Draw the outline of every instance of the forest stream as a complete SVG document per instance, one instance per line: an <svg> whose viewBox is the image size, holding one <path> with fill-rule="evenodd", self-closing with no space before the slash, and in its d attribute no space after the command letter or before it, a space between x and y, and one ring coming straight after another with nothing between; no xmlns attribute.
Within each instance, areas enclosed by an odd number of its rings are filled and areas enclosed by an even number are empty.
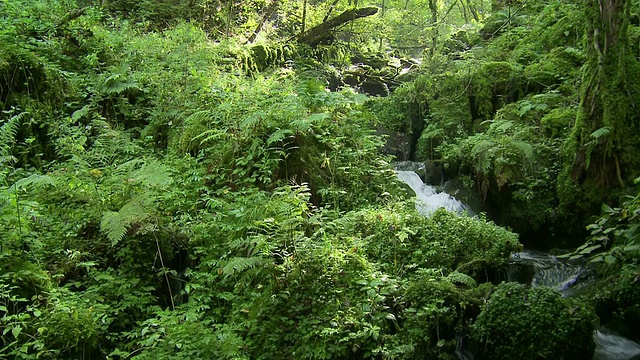
<svg viewBox="0 0 640 360"><path fill-rule="evenodd" d="M555 289L565 297L578 295L584 289L595 284L595 280L593 272L581 262L562 261L555 256L546 252L525 250L511 256L506 276L507 280L531 285L532 287L545 286ZM436 186L424 183L416 171L424 170L424 163L402 162L395 165L398 178L409 186L416 194L416 209L426 217L439 208L458 213L467 212L472 213L471 208L446 192L438 190ZM625 338L604 327L594 331L593 337L596 344L593 360L623 360L636 359L640 357L640 344ZM457 351L459 360L468 360L473 358L468 351Z"/></svg>

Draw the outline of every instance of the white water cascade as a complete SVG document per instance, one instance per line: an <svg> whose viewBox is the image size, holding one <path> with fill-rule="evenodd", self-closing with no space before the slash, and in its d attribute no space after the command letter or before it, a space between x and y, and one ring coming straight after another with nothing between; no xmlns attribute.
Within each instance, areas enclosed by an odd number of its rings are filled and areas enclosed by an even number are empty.
<svg viewBox="0 0 640 360"><path fill-rule="evenodd" d="M413 171L404 171L398 170L397 173L398 178L409 186L416 194L416 209L423 215L427 216L440 208L444 208L449 211L457 213L461 213L469 210L467 206L452 196L444 192L438 192L437 189L433 186L425 184L417 173Z"/></svg>
<svg viewBox="0 0 640 360"><path fill-rule="evenodd" d="M596 344L596 349L594 355L593 360L625 360L634 359L640 355L640 344L617 335L614 333L603 329L594 331L594 340Z"/></svg>

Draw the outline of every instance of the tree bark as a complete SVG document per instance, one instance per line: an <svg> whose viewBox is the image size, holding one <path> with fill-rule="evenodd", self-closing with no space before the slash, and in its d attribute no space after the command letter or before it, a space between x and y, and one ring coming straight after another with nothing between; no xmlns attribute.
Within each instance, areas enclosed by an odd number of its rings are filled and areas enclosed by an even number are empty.
<svg viewBox="0 0 640 360"><path fill-rule="evenodd" d="M306 26L307 8L307 0L303 0L302 18L301 25L301 34L304 34L306 30Z"/></svg>
<svg viewBox="0 0 640 360"><path fill-rule="evenodd" d="M639 163L637 155L640 151L640 140L637 135L640 130L640 120L638 116L637 101L640 97L639 92L632 82L640 76L640 65L633 55L628 38L628 28L630 17L631 0L585 0L586 27L588 44L587 53L587 61L584 67L579 109L574 130L575 140L575 157L572 171L573 179L582 182L587 181L600 187L623 186L623 179L637 176Z"/></svg>
<svg viewBox="0 0 640 360"><path fill-rule="evenodd" d="M433 31L431 39L431 47L429 51L431 56L435 55L437 48L438 29L437 20L437 5L435 0L429 0L429 8L431 12L431 23L433 27Z"/></svg>
<svg viewBox="0 0 640 360"><path fill-rule="evenodd" d="M378 7L364 7L366 8L353 9L347 10L337 16L314 27L302 34L297 38L298 42L307 44L314 47L331 37L335 28L359 18L375 15L378 11Z"/></svg>

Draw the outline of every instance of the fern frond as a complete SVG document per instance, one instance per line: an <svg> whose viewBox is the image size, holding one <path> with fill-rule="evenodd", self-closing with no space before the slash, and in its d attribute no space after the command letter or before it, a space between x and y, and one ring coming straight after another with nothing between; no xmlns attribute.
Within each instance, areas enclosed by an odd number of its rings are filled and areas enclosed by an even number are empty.
<svg viewBox="0 0 640 360"><path fill-rule="evenodd" d="M11 186L15 189L23 189L32 186L36 187L45 185L56 186L57 184L54 178L50 177L51 176L37 174L33 174L28 177L19 180Z"/></svg>
<svg viewBox="0 0 640 360"><path fill-rule="evenodd" d="M170 185L173 181L169 172L168 168L160 162L153 160L149 160L138 170L133 174L132 178L134 182L148 186L155 186L162 187Z"/></svg>
<svg viewBox="0 0 640 360"><path fill-rule="evenodd" d="M189 124L196 123L205 125L209 123L214 122L217 118L216 114L211 111L207 110L203 110L194 113L189 116L184 120L185 124Z"/></svg>
<svg viewBox="0 0 640 360"><path fill-rule="evenodd" d="M27 112L23 112L23 113L13 116L0 127L0 158L10 157L11 147L15 141L20 124L21 120L29 114Z"/></svg>
<svg viewBox="0 0 640 360"><path fill-rule="evenodd" d="M610 132L610 128L605 126L598 129L591 133L590 136L596 140L608 135Z"/></svg>
<svg viewBox="0 0 640 360"><path fill-rule="evenodd" d="M100 229L107 237L111 241L112 245L115 245L123 239L127 231L128 225L129 225L125 218L118 212L113 212L109 211L104 214L101 221Z"/></svg>
<svg viewBox="0 0 640 360"><path fill-rule="evenodd" d="M111 166L117 162L118 160L123 158L123 154L126 150L131 148L131 142L129 136L120 131L112 129L108 124L100 125L99 121L93 123L98 123L94 126L102 126L103 132L95 138L90 154L93 159L92 163L97 167L104 167Z"/></svg>
<svg viewBox="0 0 640 360"><path fill-rule="evenodd" d="M292 128L299 132L306 132L314 125L321 122L330 117L330 113L314 113L302 119L296 120L291 122Z"/></svg>
<svg viewBox="0 0 640 360"><path fill-rule="evenodd" d="M116 95L131 91L141 92L143 91L137 82L126 81L124 82L117 82L107 83L106 85L105 93L109 95Z"/></svg>
<svg viewBox="0 0 640 360"><path fill-rule="evenodd" d="M283 140L287 137L294 134L293 133L290 129L279 129L272 133L271 135L267 140L267 145L269 146L275 143L281 142Z"/></svg>
<svg viewBox="0 0 640 360"><path fill-rule="evenodd" d="M535 161L535 152L534 147L530 144L526 142L522 141L512 141L510 144L513 150L514 150L521 155L521 159L528 164L533 164Z"/></svg>
<svg viewBox="0 0 640 360"><path fill-rule="evenodd" d="M113 246L122 240L133 224L143 225L145 221L151 217L153 200L149 197L139 196L126 203L118 212L109 211L104 214L101 221L100 229L107 237L111 242Z"/></svg>
<svg viewBox="0 0 640 360"><path fill-rule="evenodd" d="M466 274L458 272L459 271L455 271L447 275L447 279L452 283L456 284L460 284L466 286L470 288L473 288L477 286L477 282L470 276Z"/></svg>
<svg viewBox="0 0 640 360"><path fill-rule="evenodd" d="M218 129L212 129L203 132L195 137L191 140L194 141L200 139L200 144L203 145L209 142L228 138L230 136L229 135L226 131Z"/></svg>
<svg viewBox="0 0 640 360"><path fill-rule="evenodd" d="M256 268L262 266L266 261L266 259L259 257L248 257L250 258L242 257L233 257L222 269L222 273L227 278L235 274L238 274L250 269Z"/></svg>
<svg viewBox="0 0 640 360"><path fill-rule="evenodd" d="M479 156L484 157L489 150L493 148L496 148L497 146L494 141L488 140L481 140L475 144L471 150L471 152L475 158Z"/></svg>

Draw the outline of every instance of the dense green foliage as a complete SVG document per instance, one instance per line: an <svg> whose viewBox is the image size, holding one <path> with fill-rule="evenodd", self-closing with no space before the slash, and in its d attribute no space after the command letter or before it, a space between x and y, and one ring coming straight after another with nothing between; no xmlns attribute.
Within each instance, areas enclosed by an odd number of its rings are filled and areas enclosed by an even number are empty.
<svg viewBox="0 0 640 360"><path fill-rule="evenodd" d="M482 358L491 359L546 359L551 357L559 359L591 358L594 348L592 334L596 318L592 310L574 301L562 298L560 294L546 287L530 288L522 284L509 283L498 286L476 321L474 335L482 354Z"/></svg>
<svg viewBox="0 0 640 360"><path fill-rule="evenodd" d="M597 72L592 43L602 41L587 34L597 23L596 8L575 2L453 1L313 2L257 1L0 0L0 359L108 358L123 359L453 359L465 335L474 340L476 355L491 358L589 357L591 332L597 321L586 298L566 300L551 289L502 284L510 255L523 249L517 234L492 222L510 226L531 245L544 247L586 243L565 257L589 257L609 283L592 294L595 308L603 323L615 318L629 324L638 319L637 293L639 196L631 181L638 176L634 86L613 65L618 59L632 75L637 67L638 12L625 0L614 16L621 38ZM395 176L382 134L404 134L411 157L432 162L485 202L487 214L458 216L441 209L427 217L420 215ZM301 35L341 13L378 5L376 13L332 27L321 44L308 44ZM601 219L591 218L605 200ZM580 339L580 346L567 346L567 339ZM579 237L588 222L591 237Z"/></svg>

